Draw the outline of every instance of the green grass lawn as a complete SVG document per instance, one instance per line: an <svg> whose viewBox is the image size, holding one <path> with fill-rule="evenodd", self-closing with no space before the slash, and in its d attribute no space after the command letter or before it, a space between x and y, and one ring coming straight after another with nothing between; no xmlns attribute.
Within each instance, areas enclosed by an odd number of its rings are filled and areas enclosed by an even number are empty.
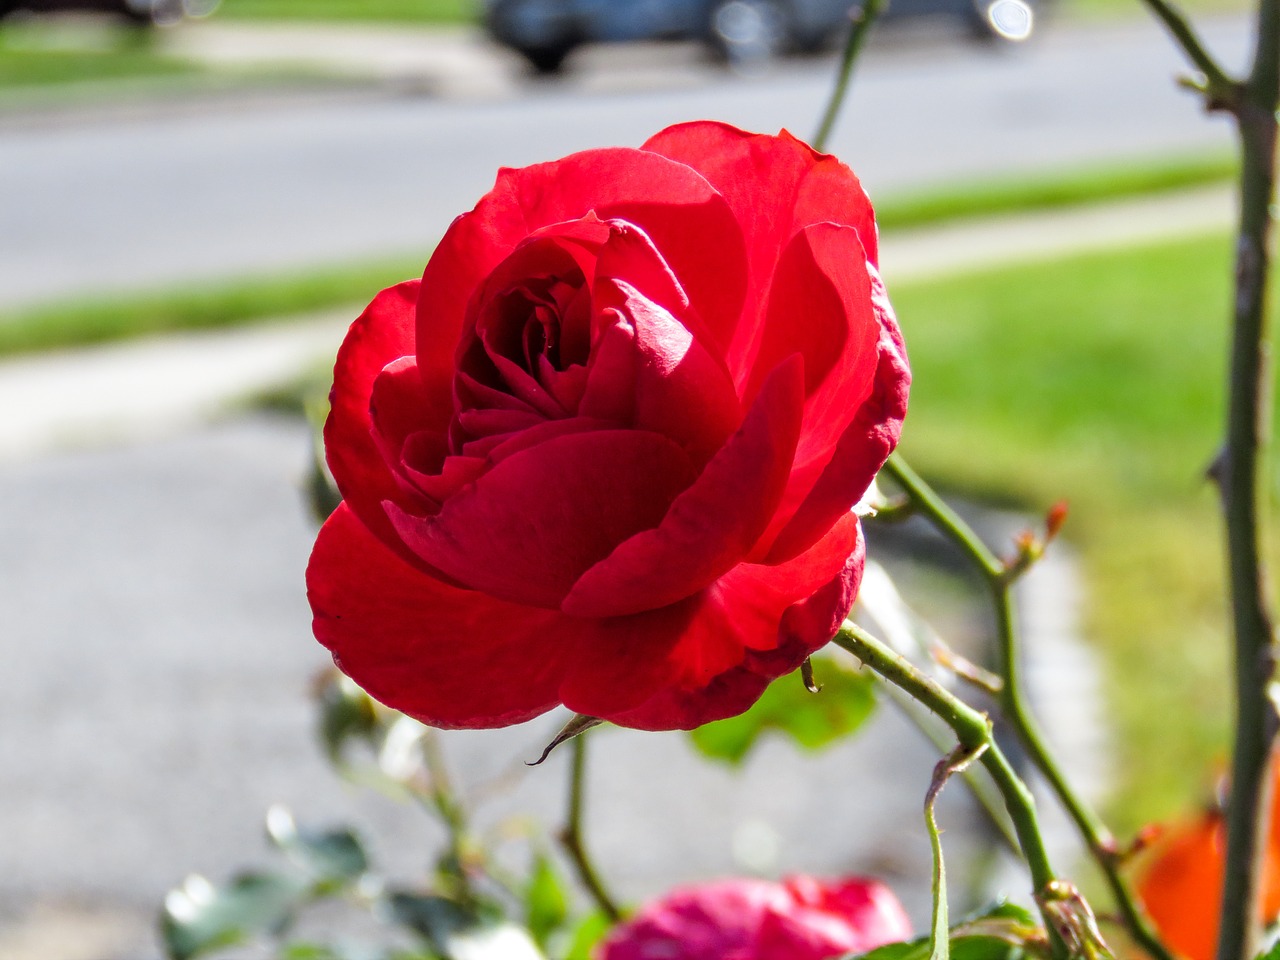
<svg viewBox="0 0 1280 960"><path fill-rule="evenodd" d="M36 23L0 27L0 91L41 86L126 80L158 80L195 77L206 73L200 66L177 58L163 56L155 51L148 31L124 27L52 28L47 25Z"/></svg>
<svg viewBox="0 0 1280 960"><path fill-rule="evenodd" d="M380 289L420 274L425 260L417 254L404 257L321 268L286 274L113 297L87 298L49 304L0 315L0 355L83 346L155 334L188 330L226 328L348 305L355 311Z"/></svg>
<svg viewBox="0 0 1280 960"><path fill-rule="evenodd" d="M948 184L934 188L873 198L882 231L934 225L956 220L1041 211L1177 190L1226 181L1234 177L1239 163L1232 154L1213 154L1144 158L1127 162L1067 168L1019 177L990 178Z"/></svg>
<svg viewBox="0 0 1280 960"><path fill-rule="evenodd" d="M1141 0L1059 0L1064 13L1073 14L1092 19L1113 19L1133 16L1135 10L1140 15L1147 9ZM1244 11L1256 8L1256 3L1251 0L1180 0L1177 6L1190 15L1209 15Z"/></svg>
<svg viewBox="0 0 1280 960"><path fill-rule="evenodd" d="M985 271L954 279L889 286L906 333L915 380L903 451L916 468L947 490L1039 511L1063 497L1072 505L1064 537L1079 552L1087 587L1086 630L1105 664L1117 735L1119 790L1111 806L1118 824L1128 829L1205 798L1214 764L1226 753L1229 716L1227 633L1222 568L1222 531L1213 492L1202 478L1221 437L1231 243L1223 236L1114 253L1079 256L1051 264Z"/></svg>
<svg viewBox="0 0 1280 960"><path fill-rule="evenodd" d="M219 19L281 19L349 21L392 21L418 23L463 23L476 21L481 9L480 0L222 0L217 13Z"/></svg>

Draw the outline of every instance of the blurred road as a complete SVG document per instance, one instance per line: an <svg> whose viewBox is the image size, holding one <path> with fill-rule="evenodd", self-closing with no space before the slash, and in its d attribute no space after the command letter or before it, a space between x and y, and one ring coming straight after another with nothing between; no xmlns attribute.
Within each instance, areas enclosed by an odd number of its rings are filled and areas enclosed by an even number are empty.
<svg viewBox="0 0 1280 960"><path fill-rule="evenodd" d="M0 114L0 308L42 299L418 250L425 256L454 215L471 206L490 185L498 165L521 165L594 145L635 143L672 122L708 116L766 132L786 127L805 136L813 129L831 85L833 60L791 62L758 77L734 77L701 63L687 47L586 51L568 84L514 84L511 60L463 33L443 42L436 34L419 93L409 81L345 96L329 93L313 99L233 98L191 105L161 103L120 113ZM1142 21L1109 27L1049 28L1029 45L988 47L887 34L870 49L831 148L854 166L875 194L959 176L1014 174L1081 161L1229 146L1225 120L1199 118L1193 98L1175 90L1172 78L1184 68L1173 46L1154 23ZM191 55L219 59L229 47L297 55L298 34L242 30L237 44L209 23L174 38ZM375 33L364 46L329 53L347 70L363 56L370 72L398 63L406 38ZM1242 20L1209 22L1205 35L1230 63L1240 59L1246 38ZM303 48L321 59L327 48L313 37Z"/></svg>

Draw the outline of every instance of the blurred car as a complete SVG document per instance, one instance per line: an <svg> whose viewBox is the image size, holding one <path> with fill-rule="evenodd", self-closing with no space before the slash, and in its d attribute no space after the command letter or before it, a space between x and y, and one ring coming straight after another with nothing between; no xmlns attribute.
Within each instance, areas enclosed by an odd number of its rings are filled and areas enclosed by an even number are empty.
<svg viewBox="0 0 1280 960"><path fill-rule="evenodd" d="M113 15L138 24L166 24L175 23L187 17L208 16L217 5L218 0L0 0L0 19L21 11L37 14L73 12L86 12Z"/></svg>
<svg viewBox="0 0 1280 960"><path fill-rule="evenodd" d="M521 54L538 73L557 72L574 49L586 43L652 40L700 40L729 62L750 62L789 52L810 52L823 48L846 29L867 0L486 0L485 24L492 38ZM960 18L982 35L1021 39L1030 33L1035 5L1045 0L892 0L884 16L890 19L940 14Z"/></svg>

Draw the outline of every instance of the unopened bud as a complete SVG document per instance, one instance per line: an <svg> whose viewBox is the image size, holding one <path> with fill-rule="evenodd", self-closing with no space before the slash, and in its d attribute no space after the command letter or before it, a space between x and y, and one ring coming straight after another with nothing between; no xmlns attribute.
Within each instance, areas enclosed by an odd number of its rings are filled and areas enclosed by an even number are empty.
<svg viewBox="0 0 1280 960"><path fill-rule="evenodd" d="M1069 503L1065 500L1060 500L1051 506L1046 515L1045 521L1046 529L1046 541L1051 541L1057 536L1065 523L1069 513Z"/></svg>

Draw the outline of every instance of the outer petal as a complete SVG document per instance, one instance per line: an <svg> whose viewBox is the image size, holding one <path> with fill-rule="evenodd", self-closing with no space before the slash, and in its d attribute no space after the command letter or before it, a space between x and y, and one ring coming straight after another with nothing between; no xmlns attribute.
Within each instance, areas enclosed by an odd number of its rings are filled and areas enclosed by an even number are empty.
<svg viewBox="0 0 1280 960"><path fill-rule="evenodd" d="M416 279L382 291L350 328L336 359L330 411L324 430L327 461L344 500L378 538L407 556L381 506L384 499L401 503L407 510L426 510L429 505L410 496L396 480L375 439L370 412L374 383L387 365L414 353L414 308L419 284ZM422 396L405 404L422 418L421 427L433 427L448 417L448 409L431 408ZM403 436L408 426L401 421L395 432Z"/></svg>
<svg viewBox="0 0 1280 960"><path fill-rule="evenodd" d="M770 277L783 247L799 229L814 223L831 222L855 227L872 263L877 262L876 230L872 208L855 174L835 157L818 153L783 130L777 137L748 133L726 124L704 121L673 126L650 138L642 148L685 163L702 173L727 200L743 230L749 264L749 285L744 316L728 354L730 366L742 382L757 344L756 338Z"/></svg>
<svg viewBox="0 0 1280 960"><path fill-rule="evenodd" d="M678 605L689 619L677 642L655 640L642 649L630 638L625 649L605 632L583 650L600 650L599 657L625 662L613 677L579 680L577 660L561 693L567 706L629 727L654 730L688 729L742 712L757 700L771 680L797 669L804 658L827 643L848 614L861 579L865 551L857 518L849 513L811 550L778 568L742 563L697 597ZM631 709L626 705L636 699L634 688L627 683L628 666L652 695ZM708 679L709 666L724 665ZM586 690L592 698L575 698ZM736 661L728 654L742 650Z"/></svg>
<svg viewBox="0 0 1280 960"><path fill-rule="evenodd" d="M567 614L586 617L620 616L671 604L704 589L739 562L761 535L785 487L799 434L802 397L803 365L795 354L772 374L739 430L712 459L694 484L678 496L658 527L636 534L581 576L561 606Z"/></svg>
<svg viewBox="0 0 1280 960"><path fill-rule="evenodd" d="M841 439L871 393L878 363L877 340L882 330L872 300L872 290L860 242L853 228L821 223L800 230L783 251L771 289L761 344L748 388L748 397L780 361L798 350L805 359L805 416L794 465L783 504L760 548L764 550L799 507L830 462ZM845 503L832 503L825 525L856 502L871 479L860 480L865 469L854 463L849 480ZM810 526L811 540L798 544L795 550L803 549L824 531ZM871 463L872 476L881 462Z"/></svg>
<svg viewBox="0 0 1280 960"><path fill-rule="evenodd" d="M413 569L385 548L346 506L340 506L321 529L307 572L308 593L314 614L313 629L318 640L331 651L338 666L377 699L430 725L449 728L503 727L530 719L558 705L557 689L572 645L556 625L565 618L550 612L504 603L478 593L451 587Z"/></svg>
<svg viewBox="0 0 1280 960"><path fill-rule="evenodd" d="M661 435L630 429L562 434L508 456L447 501L433 518L413 517L389 503L390 517L402 539L422 560L462 584L511 602L556 608L582 572L608 554L617 543L640 531L657 525L675 497L695 479L685 452Z"/></svg>
<svg viewBox="0 0 1280 960"><path fill-rule="evenodd" d="M500 171L494 189L470 212L456 219L426 266L418 311L419 363L428 385L443 383L452 375L454 349L461 332L468 302L484 278L529 234L550 224L579 219L594 211L601 219L618 218L640 226L660 250L719 343L726 343L737 323L746 289L746 263L741 233L734 215L722 197L694 169L649 152L627 148L610 148L577 153L558 161Z"/></svg>
<svg viewBox="0 0 1280 960"><path fill-rule="evenodd" d="M878 275L871 273L873 303L881 326L876 348L877 364L871 394L857 409L857 413L841 437L830 460L808 494L770 548L765 562L782 562L805 548L832 520L858 501L898 442L906 412L911 377L902 337Z"/></svg>

